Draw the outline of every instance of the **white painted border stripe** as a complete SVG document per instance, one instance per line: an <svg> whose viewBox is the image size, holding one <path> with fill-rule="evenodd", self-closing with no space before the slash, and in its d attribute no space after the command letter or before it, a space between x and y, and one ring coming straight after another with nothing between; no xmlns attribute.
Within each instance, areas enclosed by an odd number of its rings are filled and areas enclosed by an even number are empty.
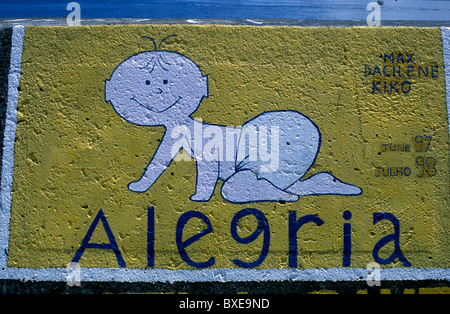
<svg viewBox="0 0 450 314"><path fill-rule="evenodd" d="M0 266L2 269L7 267L7 254L9 238L9 229L12 189L14 158L14 149L17 121L17 108L19 96L18 88L20 83L24 30L24 26L15 26L12 33L11 46L10 71L8 77L8 99L7 103L5 125L3 145L4 146L3 155L1 181L1 198L0 221Z"/></svg>
<svg viewBox="0 0 450 314"><path fill-rule="evenodd" d="M219 269L185 270L108 268L80 268L81 276L81 282L98 281L129 282L174 282L178 281L195 282L231 282L266 281L284 281L288 280L297 281L366 281L369 270L362 268L296 269ZM1 179L0 239L0 279L9 279L39 281L66 281L70 270L63 268L7 268L7 253L8 246L14 160L14 148L17 120L18 89L20 82L21 65L24 31L24 26L13 27L10 72L8 79L8 99L4 143L4 149ZM450 280L450 268L381 268L380 272L381 280ZM447 105L450 125L450 28L442 28L447 96Z"/></svg>
<svg viewBox="0 0 450 314"><path fill-rule="evenodd" d="M443 48L444 65L445 75L446 89L447 105L447 109L449 125L449 137L450 135L450 27L442 27L441 29ZM450 149L449 152L450 154Z"/></svg>
<svg viewBox="0 0 450 314"><path fill-rule="evenodd" d="M294 269L234 269L229 268L215 269L191 270L145 269L107 268L80 268L81 282L105 282L109 281L118 282L175 282L179 281L190 282L238 282L261 281L311 281L315 282L334 281L366 281L369 271L364 268ZM419 280L450 280L450 269L434 268L380 268L380 280L390 281ZM12 279L42 281L66 281L71 270L63 268L46 268L42 269L22 268L9 268L3 274L2 279Z"/></svg>

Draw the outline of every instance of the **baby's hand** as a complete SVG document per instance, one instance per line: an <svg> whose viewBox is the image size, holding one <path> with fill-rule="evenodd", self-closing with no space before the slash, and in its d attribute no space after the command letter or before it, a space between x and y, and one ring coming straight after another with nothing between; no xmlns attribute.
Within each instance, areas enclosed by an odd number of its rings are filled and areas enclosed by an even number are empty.
<svg viewBox="0 0 450 314"><path fill-rule="evenodd" d="M130 182L128 185L128 189L133 192L136 192L141 193L145 192L150 188L151 184L150 185L144 180L137 180L139 181Z"/></svg>
<svg viewBox="0 0 450 314"><path fill-rule="evenodd" d="M196 193L196 194L191 195L190 198L191 201L204 202L208 201L211 197L211 195L201 195Z"/></svg>

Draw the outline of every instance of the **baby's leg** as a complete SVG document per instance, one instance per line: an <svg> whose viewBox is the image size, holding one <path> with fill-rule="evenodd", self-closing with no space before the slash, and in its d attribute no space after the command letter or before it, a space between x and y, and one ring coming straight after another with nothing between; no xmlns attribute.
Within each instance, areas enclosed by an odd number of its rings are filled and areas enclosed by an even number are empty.
<svg viewBox="0 0 450 314"><path fill-rule="evenodd" d="M242 203L264 201L283 201L292 202L297 201L299 197L281 190L274 186L268 181L264 179L258 179L252 171L248 170L243 170L235 173L223 183L221 193L222 193L222 197L228 201L235 203Z"/></svg>

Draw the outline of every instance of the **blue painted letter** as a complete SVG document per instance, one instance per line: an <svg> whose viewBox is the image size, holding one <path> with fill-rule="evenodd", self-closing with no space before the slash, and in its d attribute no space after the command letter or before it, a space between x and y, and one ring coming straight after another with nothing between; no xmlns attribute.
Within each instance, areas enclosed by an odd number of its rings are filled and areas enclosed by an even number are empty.
<svg viewBox="0 0 450 314"><path fill-rule="evenodd" d="M237 266L245 268L253 268L258 266L264 261L267 256L269 252L270 238L270 230L268 222L266 216L260 211L256 209L251 209L247 208L242 210L235 214L232 220L230 229L232 237L239 243L246 244L252 242L264 231L263 240L263 246L259 258L255 261L250 263L244 262L238 259L234 259L233 261ZM237 233L237 227L239 220L248 215L254 215L257 220L258 224L256 230L250 235L242 239Z"/></svg>
<svg viewBox="0 0 450 314"><path fill-rule="evenodd" d="M349 223L344 223L343 234L344 232L343 238L344 242L343 257L343 267L350 267L351 261L351 224ZM347 221L351 219L352 215L350 211L344 211L343 216L343 218Z"/></svg>
<svg viewBox="0 0 450 314"><path fill-rule="evenodd" d="M72 263L78 263L86 248L105 249L109 249L113 250L116 256L118 263L120 267L126 267L125 261L124 261L112 232L107 221L102 209L100 209L98 213L93 222L89 228L87 233L81 245L77 251L73 259ZM103 226L108 237L110 243L88 243L94 231L97 226L100 219L101 219Z"/></svg>
<svg viewBox="0 0 450 314"><path fill-rule="evenodd" d="M319 218L315 215L307 215L300 218L296 221L296 211L289 211L289 267L297 268L297 250L298 252L297 243L297 233L300 228L306 223L310 222L314 222L316 225L320 226L325 222Z"/></svg>
<svg viewBox="0 0 450 314"><path fill-rule="evenodd" d="M155 251L154 253L155 232L154 212L154 208L153 206L148 208L148 214L147 235L147 267L154 267Z"/></svg>
<svg viewBox="0 0 450 314"><path fill-rule="evenodd" d="M186 247L190 245L204 236L212 232L213 230L211 223L207 216L202 213L198 211L190 211L183 214L179 219L177 223L176 232L176 241L179 253L181 257L185 262L191 266L198 268L205 268L214 265L215 261L214 257L211 257L208 261L202 262L195 262L190 258L186 252ZM183 230L186 224L190 219L195 217L199 218L203 220L207 227L207 228L200 232L183 241Z"/></svg>
<svg viewBox="0 0 450 314"><path fill-rule="evenodd" d="M399 258L403 265L407 267L411 267L411 263L407 260L403 254L400 249L399 237L400 233L400 226L399 221L393 214L385 212L380 213L373 213L373 224L385 219L389 220L394 226L394 234L387 235L377 242L374 248L372 253L374 260L378 263L382 265L388 264ZM383 259L379 257L379 251L383 246L392 241L394 241L394 252L387 258Z"/></svg>

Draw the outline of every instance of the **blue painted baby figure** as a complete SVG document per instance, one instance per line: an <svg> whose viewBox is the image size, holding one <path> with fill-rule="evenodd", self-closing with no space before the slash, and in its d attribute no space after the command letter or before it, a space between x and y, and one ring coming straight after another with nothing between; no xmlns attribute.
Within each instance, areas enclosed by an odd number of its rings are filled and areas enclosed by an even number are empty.
<svg viewBox="0 0 450 314"><path fill-rule="evenodd" d="M142 126L165 126L165 133L157 149L139 180L129 183L127 188L134 192L145 192L153 185L182 149L196 161L197 173L195 193L189 198L193 201L208 201L212 196L219 179L223 181L221 192L222 197L229 202L238 203L269 201L297 201L299 196L331 194L342 195L358 195L363 192L359 187L343 182L327 172L318 173L306 179L302 179L314 163L320 148L321 136L319 129L308 117L298 112L289 110L265 112L248 121L240 128L234 129L238 133L231 143L225 141L229 127L202 123L190 116L196 111L204 97L208 97L208 76L203 75L199 67L192 60L181 54L172 51L157 50L143 52L130 57L117 66L110 78L105 81L105 101L110 102L117 114L130 123ZM223 145L210 145L214 137L222 139ZM270 159L261 157L261 143ZM202 137L190 136L200 132Z"/></svg>

